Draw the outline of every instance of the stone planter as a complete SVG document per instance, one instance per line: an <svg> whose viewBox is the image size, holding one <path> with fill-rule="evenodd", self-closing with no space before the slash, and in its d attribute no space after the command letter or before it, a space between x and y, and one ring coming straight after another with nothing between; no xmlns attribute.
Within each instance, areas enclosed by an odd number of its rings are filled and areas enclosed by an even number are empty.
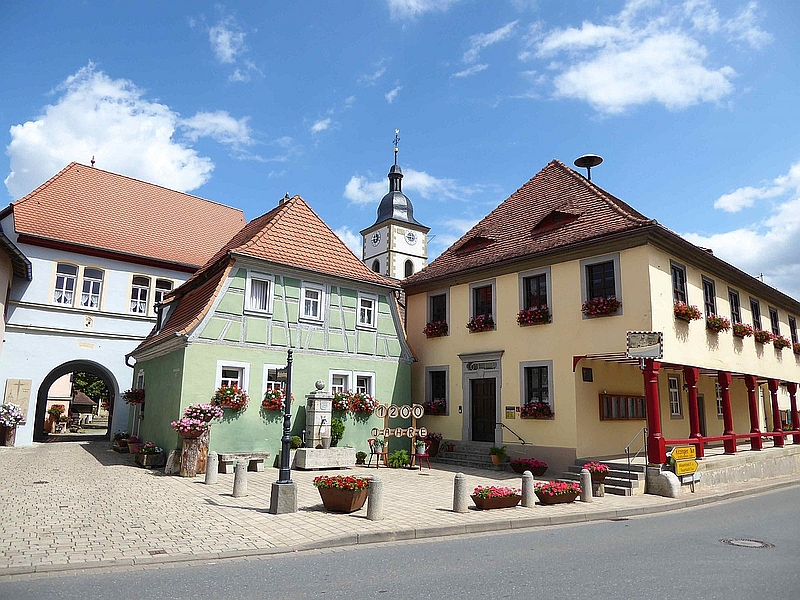
<svg viewBox="0 0 800 600"><path fill-rule="evenodd" d="M482 498L473 494L471 497L476 506L480 510L486 510L498 508L508 508L517 506L523 496L519 495L494 498Z"/></svg>
<svg viewBox="0 0 800 600"><path fill-rule="evenodd" d="M549 505L561 503L570 503L575 501L580 493L576 492L571 492L552 496L544 494L537 490L536 494L539 500L542 505Z"/></svg>
<svg viewBox="0 0 800 600"><path fill-rule="evenodd" d="M368 488L356 490L349 490L334 488L318 488L323 504L327 510L334 512L350 513L361 509L367 500L368 492Z"/></svg>

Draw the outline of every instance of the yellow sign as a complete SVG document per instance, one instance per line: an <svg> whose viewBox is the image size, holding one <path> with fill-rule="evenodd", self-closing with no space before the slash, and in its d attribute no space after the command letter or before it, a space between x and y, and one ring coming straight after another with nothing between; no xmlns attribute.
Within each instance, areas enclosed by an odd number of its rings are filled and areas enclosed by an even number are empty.
<svg viewBox="0 0 800 600"><path fill-rule="evenodd" d="M696 460L680 460L675 462L675 474L679 476L692 474L696 472L698 467L698 464Z"/></svg>
<svg viewBox="0 0 800 600"><path fill-rule="evenodd" d="M679 446L673 448L671 454L672 458L676 460L676 461L681 460L696 459L696 446Z"/></svg>

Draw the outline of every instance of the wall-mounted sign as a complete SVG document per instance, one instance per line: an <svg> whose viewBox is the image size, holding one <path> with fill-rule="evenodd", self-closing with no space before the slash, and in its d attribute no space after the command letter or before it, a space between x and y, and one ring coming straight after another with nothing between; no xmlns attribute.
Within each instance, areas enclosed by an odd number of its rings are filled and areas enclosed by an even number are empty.
<svg viewBox="0 0 800 600"><path fill-rule="evenodd" d="M661 359L663 356L663 336L662 332L647 332L627 331L626 357L631 358L642 358Z"/></svg>
<svg viewBox="0 0 800 600"><path fill-rule="evenodd" d="M416 428L416 419L421 418L424 414L424 406L420 404L404 405L389 405L379 404L375 410L375 415L380 418L384 419L384 429L372 428L371 433L372 436L394 437L423 438L427 435L427 431L425 427ZM388 422L389 418L395 418L412 419L411 427L400 427L390 428Z"/></svg>

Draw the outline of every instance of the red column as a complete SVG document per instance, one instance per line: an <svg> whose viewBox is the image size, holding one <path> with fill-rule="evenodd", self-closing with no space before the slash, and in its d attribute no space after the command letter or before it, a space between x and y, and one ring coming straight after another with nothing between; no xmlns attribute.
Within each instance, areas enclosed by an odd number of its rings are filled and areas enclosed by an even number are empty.
<svg viewBox="0 0 800 600"><path fill-rule="evenodd" d="M784 445L783 432L778 401L778 394L779 380L775 379L768 379L768 388L770 392L773 421L773 433L781 433L773 438L775 447L783 447Z"/></svg>
<svg viewBox="0 0 800 600"><path fill-rule="evenodd" d="M761 450L763 445L760 435L758 416L757 400L755 391L757 382L756 377L749 375L745 375L745 382L748 393L748 398L749 412L751 428L750 433L759 435L751 438L751 450Z"/></svg>
<svg viewBox="0 0 800 600"><path fill-rule="evenodd" d="M698 459L704 456L703 448L704 446L699 426L700 422L699 419L697 391L697 383L699 379L699 368L691 367L686 366L683 370L685 379L688 389L688 403L689 413L690 433L689 438L697 440L695 444Z"/></svg>
<svg viewBox="0 0 800 600"><path fill-rule="evenodd" d="M790 381L787 385L787 389L790 396L792 429L796 430L800 430L800 415L798 412L796 395L797 389L797 384ZM796 434L793 437L794 444L800 444L800 435Z"/></svg>
<svg viewBox="0 0 800 600"><path fill-rule="evenodd" d="M718 371L718 380L721 390L724 430L723 435L734 435L734 429L731 405L730 396L730 386L732 378L730 372ZM731 454L736 453L736 444L735 439L726 440L724 442L724 449L726 453Z"/></svg>
<svg viewBox="0 0 800 600"><path fill-rule="evenodd" d="M650 359L646 359L643 373L646 399L648 431L647 448L648 464L662 464L666 462L666 443L662 433L661 426L658 384L658 375L660 368L660 363Z"/></svg>

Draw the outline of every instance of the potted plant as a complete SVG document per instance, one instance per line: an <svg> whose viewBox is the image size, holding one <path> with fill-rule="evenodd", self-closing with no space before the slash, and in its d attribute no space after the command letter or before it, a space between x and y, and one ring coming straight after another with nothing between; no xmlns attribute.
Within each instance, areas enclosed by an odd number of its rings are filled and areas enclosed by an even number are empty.
<svg viewBox="0 0 800 600"><path fill-rule="evenodd" d="M428 447L428 453L430 457L435 457L438 453L439 448L442 438L442 434L440 433L428 431L423 439L424 439Z"/></svg>
<svg viewBox="0 0 800 600"><path fill-rule="evenodd" d="M528 419L551 420L554 418L554 414L549 403L541 402L529 402L523 405L520 410L520 415L522 419Z"/></svg>
<svg viewBox="0 0 800 600"><path fill-rule="evenodd" d="M162 448L156 446L154 442L150 441L146 441L140 448L135 457L135 462L139 465L146 468L162 467L167 463Z"/></svg>
<svg viewBox="0 0 800 600"><path fill-rule="evenodd" d="M380 437L375 437L371 442L372 449L374 453L379 453L384 451L385 443L384 438Z"/></svg>
<svg viewBox="0 0 800 600"><path fill-rule="evenodd" d="M423 330L423 332L427 338L432 338L444 336L448 334L449 328L447 322L443 320L428 322Z"/></svg>
<svg viewBox="0 0 800 600"><path fill-rule="evenodd" d="M379 403L376 399L363 392L356 392L351 394L349 410L353 413L365 416L373 415L372 414Z"/></svg>
<svg viewBox="0 0 800 600"><path fill-rule="evenodd" d="M358 451L356 454L356 464L359 465L364 465L367 455L366 453L362 451Z"/></svg>
<svg viewBox="0 0 800 600"><path fill-rule="evenodd" d="M370 478L340 475L334 476L318 476L313 480L313 484L319 491L323 504L328 511L350 513L362 508L367 498Z"/></svg>
<svg viewBox="0 0 800 600"><path fill-rule="evenodd" d="M0 445L9 446L15 446L16 427L25 420L19 405L12 403L2 403L0 406L0 428L3 432L0 432Z"/></svg>
<svg viewBox="0 0 800 600"><path fill-rule="evenodd" d="M794 354L800 355L800 343L794 343L793 342L792 347Z"/></svg>
<svg viewBox="0 0 800 600"><path fill-rule="evenodd" d="M495 486L478 486L474 488L471 498L479 510L485 510L497 508L507 508L516 506L522 498L520 489Z"/></svg>
<svg viewBox="0 0 800 600"><path fill-rule="evenodd" d="M753 335L754 339L757 343L763 344L767 344L771 342L773 338L773 334L765 330L759 329L753 331Z"/></svg>
<svg viewBox="0 0 800 600"><path fill-rule="evenodd" d="M732 325L733 335L740 338L744 338L753 335L754 331L753 327L749 325L742 323L735 323Z"/></svg>
<svg viewBox="0 0 800 600"><path fill-rule="evenodd" d="M716 333L727 331L730 329L730 321L725 317L716 315L712 315L706 318L706 327L713 332Z"/></svg>
<svg viewBox="0 0 800 600"><path fill-rule="evenodd" d="M136 435L132 435L128 440L128 448L130 453L135 454L139 453L140 445L140 439Z"/></svg>
<svg viewBox="0 0 800 600"><path fill-rule="evenodd" d="M690 305L681 301L675 301L673 307L675 317L681 320L688 322L702 318L702 314L698 307L694 305Z"/></svg>
<svg viewBox="0 0 800 600"><path fill-rule="evenodd" d="M492 316L488 314L482 314L471 318L466 325L467 329L471 332L481 332L495 329L495 325Z"/></svg>
<svg viewBox="0 0 800 600"><path fill-rule="evenodd" d="M331 419L331 424L330 431L331 441L330 445L335 448L340 440L343 438L345 431L345 426L343 420L339 418L335 417Z"/></svg>
<svg viewBox="0 0 800 600"><path fill-rule="evenodd" d="M518 312L517 317L517 321L518 325L523 326L549 323L551 319L550 311L547 305L544 305L537 308L532 307L528 309L523 309Z"/></svg>
<svg viewBox="0 0 800 600"><path fill-rule="evenodd" d="M188 439L198 438L208 429L209 425L207 421L188 417L184 417L171 423L171 427L182 437Z"/></svg>
<svg viewBox="0 0 800 600"><path fill-rule="evenodd" d="M571 503L578 497L581 492L580 484L575 482L553 481L536 484L534 491L542 505L548 505L560 503Z"/></svg>
<svg viewBox="0 0 800 600"><path fill-rule="evenodd" d="M209 403L199 404L189 405L184 411L184 416L193 419L204 421L208 423L216 419L221 419L224 414L223 407Z"/></svg>
<svg viewBox="0 0 800 600"><path fill-rule="evenodd" d="M455 444L452 442L448 442L444 443L444 450L447 452L454 452L455 450Z"/></svg>
<svg viewBox="0 0 800 600"><path fill-rule="evenodd" d="M423 404L425 415L436 416L446 415L447 411L447 404L445 398L434 398L429 401L425 401Z"/></svg>
<svg viewBox="0 0 800 600"><path fill-rule="evenodd" d="M510 462L513 471L520 474L524 473L526 471L530 471L535 476L540 477L545 473L548 467L546 462L537 460L532 458L513 458Z"/></svg>
<svg viewBox="0 0 800 600"><path fill-rule="evenodd" d="M145 389L137 389L133 388L135 389L130 389L123 392L122 395L123 400L128 404L135 405L143 403L145 399Z"/></svg>
<svg viewBox="0 0 800 600"><path fill-rule="evenodd" d="M774 336L772 341L773 347L777 350L782 350L791 346L791 342L786 338L782 336L778 335L779 336Z"/></svg>
<svg viewBox="0 0 800 600"><path fill-rule="evenodd" d="M418 439L414 442L415 454L427 454L427 445L424 439Z"/></svg>
<svg viewBox="0 0 800 600"><path fill-rule="evenodd" d="M500 465L505 459L507 455L506 446L497 447L493 445L489 450L492 462L495 465Z"/></svg>
<svg viewBox="0 0 800 600"><path fill-rule="evenodd" d="M118 430L114 435L112 439L112 447L115 451L123 453L128 452L128 448L127 445L129 436L129 432L120 430Z"/></svg>
<svg viewBox="0 0 800 600"><path fill-rule="evenodd" d="M51 422L52 426L51 431L54 432L55 430L55 425L60 421L62 416L66 411L65 405L61 404L53 404L47 411L51 418Z"/></svg>
<svg viewBox="0 0 800 600"><path fill-rule="evenodd" d="M282 388L268 389L265 393L261 404L264 410L274 412L284 412L284 401L286 396L285 392Z"/></svg>
<svg viewBox="0 0 800 600"><path fill-rule="evenodd" d="M249 401L249 397L245 391L240 389L236 384L229 386L223 385L218 388L210 401L214 404L232 410L239 412L245 410Z"/></svg>
<svg viewBox="0 0 800 600"><path fill-rule="evenodd" d="M601 483L605 479L608 474L610 469L609 466L601 462L591 461L582 466L590 472L593 483Z"/></svg>
<svg viewBox="0 0 800 600"><path fill-rule="evenodd" d="M590 299L583 303L581 309L582 313L588 317L599 317L612 315L616 313L621 306L621 302L617 300L615 296L611 296L607 297L598 297Z"/></svg>

